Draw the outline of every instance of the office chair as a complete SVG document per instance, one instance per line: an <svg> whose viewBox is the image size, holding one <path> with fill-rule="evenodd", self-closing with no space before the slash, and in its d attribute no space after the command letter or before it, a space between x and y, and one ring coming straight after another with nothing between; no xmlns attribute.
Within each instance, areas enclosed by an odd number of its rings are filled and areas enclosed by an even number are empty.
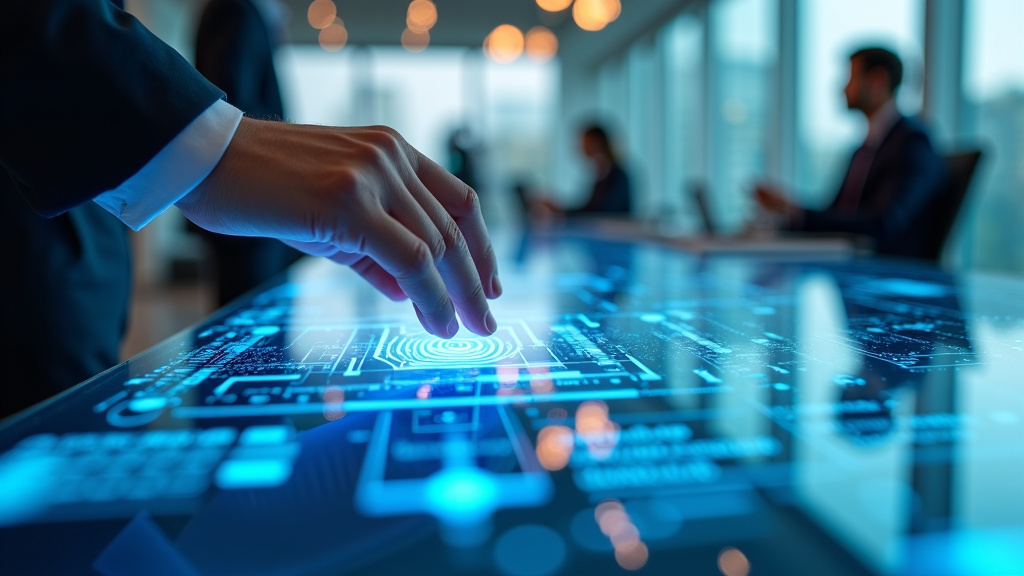
<svg viewBox="0 0 1024 576"><path fill-rule="evenodd" d="M926 240L924 257L933 262L937 262L941 256L942 250L956 220L965 198L972 178L982 153L978 148L949 154L944 157L947 169L947 182L946 189L940 202L936 202L929 216L930 224L929 229L930 235Z"/></svg>

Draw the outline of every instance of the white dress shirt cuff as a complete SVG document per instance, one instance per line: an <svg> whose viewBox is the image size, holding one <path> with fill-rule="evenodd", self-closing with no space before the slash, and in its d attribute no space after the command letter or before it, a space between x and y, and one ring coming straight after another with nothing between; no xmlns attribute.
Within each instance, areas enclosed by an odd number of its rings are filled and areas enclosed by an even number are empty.
<svg viewBox="0 0 1024 576"><path fill-rule="evenodd" d="M193 121L135 174L115 189L106 191L93 200L134 230L138 231L166 209L188 194L211 173L225 152L242 118L242 112L222 99L218 100Z"/></svg>

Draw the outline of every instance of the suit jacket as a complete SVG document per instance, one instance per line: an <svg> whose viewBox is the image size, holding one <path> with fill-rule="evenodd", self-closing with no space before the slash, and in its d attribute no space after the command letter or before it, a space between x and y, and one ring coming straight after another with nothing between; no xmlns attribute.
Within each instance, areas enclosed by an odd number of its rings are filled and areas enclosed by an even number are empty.
<svg viewBox="0 0 1024 576"><path fill-rule="evenodd" d="M229 102L251 117L281 120L284 114L281 95L273 58L275 43L261 14L251 0L211 0L204 9L196 35L195 66L207 79L225 92Z"/></svg>
<svg viewBox="0 0 1024 576"><path fill-rule="evenodd" d="M205 79L180 55L149 32L138 20L105 0L4 0L0 5L0 73L5 86L0 93L0 163L24 197L37 211L50 217L116 187L135 173L192 121L223 94Z"/></svg>
<svg viewBox="0 0 1024 576"><path fill-rule="evenodd" d="M222 94L169 47L152 35L134 18L105 0L3 0L0 4L0 166L0 265L3 272L0 362L6 373L0 385L0 417L11 414L118 363L120 340L126 326L130 279L129 252L125 225L89 199L124 182Z"/></svg>
<svg viewBox="0 0 1024 576"><path fill-rule="evenodd" d="M815 232L840 232L868 236L874 240L876 251L881 254L919 258L926 257L930 225L930 208L941 199L947 182L944 161L934 150L923 127L912 119L904 117L899 119L880 144L872 159L856 210L839 210L839 195L828 209L822 211L806 210L803 219L792 227L797 230ZM850 177L849 170L843 180Z"/></svg>

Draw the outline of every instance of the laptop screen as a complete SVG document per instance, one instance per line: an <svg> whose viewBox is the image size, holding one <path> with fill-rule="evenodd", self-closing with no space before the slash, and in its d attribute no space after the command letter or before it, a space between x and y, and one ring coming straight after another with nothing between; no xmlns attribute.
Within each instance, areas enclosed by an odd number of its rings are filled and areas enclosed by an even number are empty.
<svg viewBox="0 0 1024 576"><path fill-rule="evenodd" d="M1024 399L1019 382L1024 355L1024 282L1003 278L947 275L930 268L877 260L720 257L700 258L657 246L558 236L498 239L505 295L492 304L500 329L487 339L462 332L450 341L425 335L408 303L388 302L343 267L312 259L298 263L282 281L252 294L204 323L0 426L0 565L5 573L192 574L612 574L967 575L1024 574L1024 442Z"/></svg>

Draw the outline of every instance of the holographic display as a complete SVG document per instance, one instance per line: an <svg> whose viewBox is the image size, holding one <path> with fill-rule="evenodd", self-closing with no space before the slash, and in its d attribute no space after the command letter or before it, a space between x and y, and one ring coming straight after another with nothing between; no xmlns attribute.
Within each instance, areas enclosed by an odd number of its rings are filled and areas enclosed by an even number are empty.
<svg viewBox="0 0 1024 576"><path fill-rule="evenodd" d="M404 305L387 302L327 263L300 265L289 280L263 290L201 325L84 384L67 396L3 425L0 435L0 568L103 566L115 573L140 540L198 574L412 573L423 569L450 574L678 573L679 566L747 562L764 574L983 574L1024 572L1024 549L1004 546L1024 524L1024 505L1008 476L1024 472L1024 397L1016 385L1024 357L1024 282L972 277L957 279L928 268L881 261L791 261L697 258L657 248L561 237L504 266L505 296L494 304L500 329L488 338L462 332L448 341L426 334ZM59 534L79 544L61 561L49 559L35 534ZM109 531L104 537L74 538L83 530ZM989 558L989 564L964 564L963 555Z"/></svg>

